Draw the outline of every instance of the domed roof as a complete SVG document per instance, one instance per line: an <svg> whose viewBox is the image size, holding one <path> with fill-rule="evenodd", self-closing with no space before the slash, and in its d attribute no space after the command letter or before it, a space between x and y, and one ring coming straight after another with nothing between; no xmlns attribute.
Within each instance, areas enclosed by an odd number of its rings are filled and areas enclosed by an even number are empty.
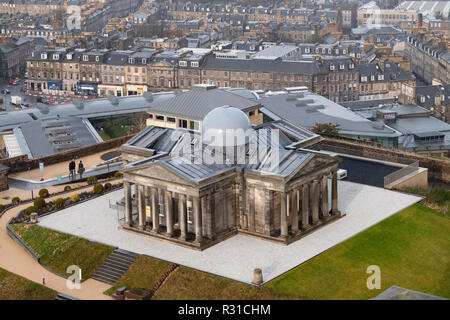
<svg viewBox="0 0 450 320"><path fill-rule="evenodd" d="M251 128L251 124L246 114L239 109L231 106L226 105L214 109L207 114L203 120L202 126L203 140L204 143L216 146L227 146L227 144L235 145L229 142L236 140L234 139L226 139L226 136L241 135ZM215 137L215 139L211 139L211 137Z"/></svg>

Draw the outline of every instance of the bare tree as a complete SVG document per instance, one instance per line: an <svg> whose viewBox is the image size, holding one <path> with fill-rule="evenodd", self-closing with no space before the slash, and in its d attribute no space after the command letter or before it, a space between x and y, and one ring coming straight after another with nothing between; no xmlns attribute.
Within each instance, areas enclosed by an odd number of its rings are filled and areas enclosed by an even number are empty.
<svg viewBox="0 0 450 320"><path fill-rule="evenodd" d="M133 114L133 129L136 133L137 132L141 131L147 127L147 123L146 122L148 118L148 114L145 112L139 112Z"/></svg>

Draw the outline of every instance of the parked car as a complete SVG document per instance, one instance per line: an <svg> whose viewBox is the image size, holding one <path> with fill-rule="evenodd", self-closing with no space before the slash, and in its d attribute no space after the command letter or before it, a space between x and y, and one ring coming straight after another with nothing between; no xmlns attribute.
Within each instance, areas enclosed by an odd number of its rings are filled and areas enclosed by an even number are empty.
<svg viewBox="0 0 450 320"><path fill-rule="evenodd" d="M14 105L21 105L22 101L22 98L19 96L11 96L11 103Z"/></svg>
<svg viewBox="0 0 450 320"><path fill-rule="evenodd" d="M42 97L38 97L37 100L38 103L48 104L48 103L47 99Z"/></svg>

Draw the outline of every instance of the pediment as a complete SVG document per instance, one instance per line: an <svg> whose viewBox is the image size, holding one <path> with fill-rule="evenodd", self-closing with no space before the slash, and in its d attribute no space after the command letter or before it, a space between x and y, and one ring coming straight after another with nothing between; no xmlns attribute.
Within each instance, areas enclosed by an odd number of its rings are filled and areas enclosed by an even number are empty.
<svg viewBox="0 0 450 320"><path fill-rule="evenodd" d="M136 175L142 178L147 178L153 180L164 181L173 184L179 184L183 185L196 186L196 183L188 179L167 167L164 164L157 162L146 165L137 168L133 168L124 170L127 174Z"/></svg>

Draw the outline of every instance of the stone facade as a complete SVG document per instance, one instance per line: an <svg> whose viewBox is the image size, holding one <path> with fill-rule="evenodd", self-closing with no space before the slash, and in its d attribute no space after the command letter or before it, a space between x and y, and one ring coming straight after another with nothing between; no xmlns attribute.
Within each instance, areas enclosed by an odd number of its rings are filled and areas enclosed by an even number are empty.
<svg viewBox="0 0 450 320"><path fill-rule="evenodd" d="M284 244L289 244L320 226L341 216L337 204L337 172L339 159L326 156L316 155L305 165L300 167L288 178L282 178L240 168L235 168L216 175L199 183L194 183L175 173L158 162L124 169L124 195L125 217L123 228L129 230L172 241L178 244L197 249L204 249L236 233L243 233ZM331 175L331 189L327 184Z"/></svg>

